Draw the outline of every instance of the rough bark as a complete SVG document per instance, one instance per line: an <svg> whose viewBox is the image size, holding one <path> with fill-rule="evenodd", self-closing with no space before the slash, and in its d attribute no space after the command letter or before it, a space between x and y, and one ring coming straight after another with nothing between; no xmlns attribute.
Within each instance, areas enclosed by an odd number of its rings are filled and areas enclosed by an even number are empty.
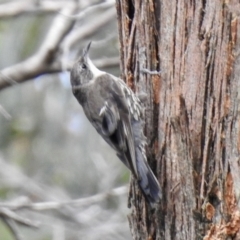
<svg viewBox="0 0 240 240"><path fill-rule="evenodd" d="M132 213L128 216L133 239L240 239L240 214L239 210L240 182L240 116L239 112L240 108L240 59L239 54L240 46L239 21L240 5L235 1L205 1L131 0L117 0L116 4L119 27L120 48L123 79L137 92L147 92L146 109L146 133L148 141L148 159L163 189L163 199L156 210L150 211L134 182L131 183L131 191L129 197L132 204ZM161 70L161 74L151 74L145 69L153 71Z"/></svg>

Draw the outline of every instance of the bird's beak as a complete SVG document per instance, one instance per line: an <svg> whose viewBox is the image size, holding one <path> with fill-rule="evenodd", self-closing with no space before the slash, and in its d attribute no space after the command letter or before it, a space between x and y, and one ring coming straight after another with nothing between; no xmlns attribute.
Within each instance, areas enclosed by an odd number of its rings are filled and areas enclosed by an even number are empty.
<svg viewBox="0 0 240 240"><path fill-rule="evenodd" d="M87 56L92 42L90 41L88 45L86 45L88 46L83 49L83 53L82 56L85 57Z"/></svg>

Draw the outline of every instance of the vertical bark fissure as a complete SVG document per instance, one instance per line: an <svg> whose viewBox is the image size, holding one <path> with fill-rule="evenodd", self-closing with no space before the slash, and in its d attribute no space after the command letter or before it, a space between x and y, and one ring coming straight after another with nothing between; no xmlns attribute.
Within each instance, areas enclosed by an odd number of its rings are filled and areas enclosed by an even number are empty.
<svg viewBox="0 0 240 240"><path fill-rule="evenodd" d="M212 133L211 124L213 117L213 108L215 99L214 98L213 93L214 85L213 87L214 66L214 61L213 63L215 50L214 51L215 43L214 37L208 35L210 34L206 33L205 34L206 39L204 40L206 49L205 54L206 77L205 93L204 98L204 103L202 125L202 129L204 129L204 131L202 131L202 150L203 148L202 157L203 161L202 166L202 176L200 192L200 198L204 200L205 183L207 175L206 174L206 167L208 166L210 158L210 148L211 146L209 144L212 139Z"/></svg>
<svg viewBox="0 0 240 240"><path fill-rule="evenodd" d="M202 30L202 27L204 19L206 8L206 0L202 0L201 3L203 4L201 4L199 17L198 24L198 31L199 35L198 35L200 40L202 40L204 38Z"/></svg>
<svg viewBox="0 0 240 240"><path fill-rule="evenodd" d="M172 71L173 77L175 77L175 67L176 61L175 56L176 40L176 34L177 20L178 14L177 16L178 10L178 3L176 3L175 10L175 11L173 15L174 19L174 24L172 28L173 36L172 51L173 51L172 54L173 63L172 68L173 66Z"/></svg>

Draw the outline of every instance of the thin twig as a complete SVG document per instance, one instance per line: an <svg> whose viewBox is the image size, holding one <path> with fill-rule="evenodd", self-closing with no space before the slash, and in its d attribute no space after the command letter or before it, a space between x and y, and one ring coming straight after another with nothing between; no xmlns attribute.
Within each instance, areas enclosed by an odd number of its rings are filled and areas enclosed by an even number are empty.
<svg viewBox="0 0 240 240"><path fill-rule="evenodd" d="M14 220L16 222L25 226L37 228L39 227L39 223L37 222L35 222L26 218L24 218L18 215L14 212L12 211L8 208L0 207L0 216Z"/></svg>
<svg viewBox="0 0 240 240"><path fill-rule="evenodd" d="M143 68L140 70L143 74L144 73L152 75L160 75L161 73L161 71L155 71L157 70L153 71L149 70L145 68Z"/></svg>

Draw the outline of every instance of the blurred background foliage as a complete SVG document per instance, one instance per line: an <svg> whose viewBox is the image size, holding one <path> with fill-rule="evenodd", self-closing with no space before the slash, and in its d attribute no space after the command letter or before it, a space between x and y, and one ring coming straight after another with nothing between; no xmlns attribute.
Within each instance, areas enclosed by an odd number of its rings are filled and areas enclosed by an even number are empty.
<svg viewBox="0 0 240 240"><path fill-rule="evenodd" d="M115 154L96 132L88 122L80 106L71 93L69 71L64 71L54 74L44 74L22 84L14 84L0 92L0 176L0 202L13 202L27 196L32 202L61 201L86 197L110 190L117 187L128 184L130 174L117 158ZM70 208L40 212L24 209L18 210L18 214L40 223L40 228L31 228L18 225L18 229L23 239L53 240L94 239L130 239L130 235L127 220L127 192L119 196L115 196L83 208ZM58 13L35 13L0 19L0 69L13 65L33 55L39 48L54 18ZM117 25L116 16L92 35L81 40L69 53L69 61L73 61L84 46L91 40L93 41L90 55L93 60L119 56L118 47ZM15 239L4 221L0 221L0 240L6 240ZM76 23L74 28L81 29L90 18L97 18L97 11ZM119 66L102 69L118 76L120 75ZM93 5L100 1L92 1Z"/></svg>

